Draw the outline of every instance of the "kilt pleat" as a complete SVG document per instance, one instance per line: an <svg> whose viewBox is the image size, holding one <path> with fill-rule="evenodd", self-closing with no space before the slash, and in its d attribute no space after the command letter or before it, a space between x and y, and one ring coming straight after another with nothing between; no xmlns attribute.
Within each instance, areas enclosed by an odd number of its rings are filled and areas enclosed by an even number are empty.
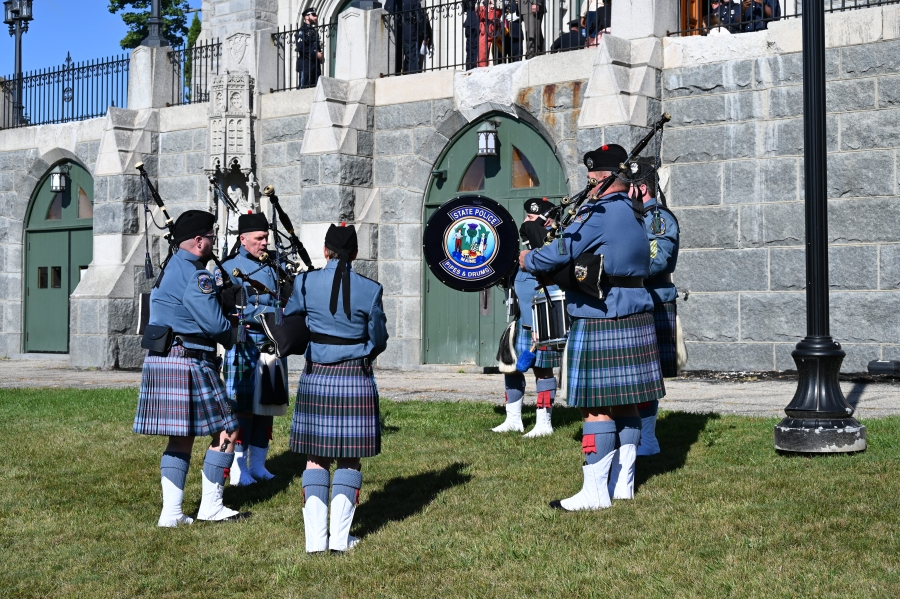
<svg viewBox="0 0 900 599"><path fill-rule="evenodd" d="M561 366L561 352L548 349L544 350L536 348L535 354L536 356L534 367L543 368L556 368ZM532 332L530 329L526 330L518 320L515 344L516 355L521 355L523 352L531 350L532 340Z"/></svg>
<svg viewBox="0 0 900 599"><path fill-rule="evenodd" d="M308 363L300 379L290 438L291 450L298 453L335 458L352 458L371 457L379 454L381 450L381 433L378 392L373 372L368 359L362 358L331 364Z"/></svg>
<svg viewBox="0 0 900 599"><path fill-rule="evenodd" d="M150 351L143 364L142 378L133 430L137 434L193 437L211 435L223 431L231 432L239 427L227 396L224 385L217 372L216 364L209 360L184 357L180 346L174 346L166 356Z"/></svg>
<svg viewBox="0 0 900 599"><path fill-rule="evenodd" d="M653 313L658 343L661 370L664 377L678 377L677 360L676 321L677 310L675 301L655 305Z"/></svg>
<svg viewBox="0 0 900 599"><path fill-rule="evenodd" d="M253 343L239 343L226 352L223 367L223 377L228 398L233 402L235 412L240 413L252 412L255 386L255 369L260 356L260 349Z"/></svg>
<svg viewBox="0 0 900 599"><path fill-rule="evenodd" d="M569 332L567 348L568 388L568 402L570 406L582 408L599 407L634 404L658 399L666 395L659 364L659 356L652 313L645 312L614 319L596 319L574 318Z"/></svg>

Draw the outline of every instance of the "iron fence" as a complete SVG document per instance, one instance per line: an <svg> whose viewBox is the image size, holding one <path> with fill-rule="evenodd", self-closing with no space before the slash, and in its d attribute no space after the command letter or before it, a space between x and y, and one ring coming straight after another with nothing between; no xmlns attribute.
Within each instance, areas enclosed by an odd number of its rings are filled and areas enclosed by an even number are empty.
<svg viewBox="0 0 900 599"><path fill-rule="evenodd" d="M802 15L802 0L752 0L746 8L741 1L723 0L680 0L680 30L668 33L673 36L698 35L723 35L750 32L766 29L769 23L781 19L796 18ZM831 13L900 3L900 0L812 0L823 2L825 13Z"/></svg>
<svg viewBox="0 0 900 599"><path fill-rule="evenodd" d="M221 59L221 42L217 39L189 47L175 49L169 52L168 56L172 69L173 96L171 102L166 105L182 105L209 101L209 88L212 77L219 74Z"/></svg>
<svg viewBox="0 0 900 599"><path fill-rule="evenodd" d="M313 26L286 26L272 35L272 40L276 50L276 87L269 90L272 92L311 87L315 86L319 76L333 76L337 37L337 22Z"/></svg>
<svg viewBox="0 0 900 599"><path fill-rule="evenodd" d="M391 11L390 1L386 6L389 12L383 19L388 32L388 61L390 72L381 75L386 76L445 69L469 70L478 67L510 62L550 53L580 49L596 45L604 32L608 31L611 2L599 0L570 0L566 2L552 2L548 0L420 0L420 7L401 11Z"/></svg>
<svg viewBox="0 0 900 599"><path fill-rule="evenodd" d="M129 60L128 55L85 61L76 64L67 53L67 59L62 65L26 72L18 79L14 76L0 80L0 128L15 128L36 125L61 123L105 116L109 106L125 107L127 103Z"/></svg>

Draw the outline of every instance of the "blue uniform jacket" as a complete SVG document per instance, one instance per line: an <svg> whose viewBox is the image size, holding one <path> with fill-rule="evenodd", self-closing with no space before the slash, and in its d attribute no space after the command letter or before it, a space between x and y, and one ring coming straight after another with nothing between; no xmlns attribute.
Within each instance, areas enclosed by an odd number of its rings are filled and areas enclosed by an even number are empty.
<svg viewBox="0 0 900 599"><path fill-rule="evenodd" d="M276 273L270 265L262 263L247 252L244 248L240 247L239 252L235 257L224 262L223 267L227 274L232 280L234 284L243 286L247 305L243 311L245 323L250 325L249 333L253 342L259 344L266 340L261 325L255 318L258 314L275 312L276 297L266 294L260 294L248 283L244 283L230 274L236 268L253 279L260 282L273 291L277 291L278 283Z"/></svg>
<svg viewBox="0 0 900 599"><path fill-rule="evenodd" d="M204 263L193 254L180 248L168 262L159 285L152 289L150 297L150 312L149 325L170 326L176 334L207 338L228 348L233 345L232 326L223 314L213 274L206 270ZM209 349L202 345L185 342L184 347L195 349Z"/></svg>
<svg viewBox="0 0 900 599"><path fill-rule="evenodd" d="M644 217L644 225L650 244L651 263L650 268L650 277L645 285L650 293L655 304L674 301L678 296L676 286L668 281L653 281L657 275L674 273L676 268L680 244L678 224L672 216L665 211L661 209L660 214L662 229L660 234L653 233L651 226L654 215L653 209L646 211ZM656 199L651 199L644 204L645 210L654 207L657 203Z"/></svg>
<svg viewBox="0 0 900 599"><path fill-rule="evenodd" d="M604 255L604 272L612 276L635 276L647 278L649 274L650 249L642 223L637 220L631 206L631 201L627 194L616 191L582 207L575 219L556 241L526 255L525 269L533 273L550 272L573 261L584 252ZM612 287L605 291L605 299L595 298L576 291L566 290L567 311L572 317L591 318L616 318L653 310L653 302L646 288L632 288Z"/></svg>
<svg viewBox="0 0 900 599"><path fill-rule="evenodd" d="M355 273L350 265L350 292L351 318L347 318L343 308L342 294L338 295L338 309L333 316L329 308L334 275L338 260L330 260L323 269L300 274L295 279L293 292L285 310L285 315L306 314L310 332L351 339L369 339L364 343L353 345L329 345L311 342L306 353L306 359L318 363L335 363L347 360L365 357L373 359L385 350L388 338L382 300L383 288L379 283Z"/></svg>

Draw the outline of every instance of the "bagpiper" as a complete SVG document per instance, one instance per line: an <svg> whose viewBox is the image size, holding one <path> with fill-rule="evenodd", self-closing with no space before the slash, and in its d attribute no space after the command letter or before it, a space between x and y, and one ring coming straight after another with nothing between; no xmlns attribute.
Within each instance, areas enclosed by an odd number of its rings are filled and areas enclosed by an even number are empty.
<svg viewBox="0 0 900 599"><path fill-rule="evenodd" d="M143 365L141 385L133 430L137 434L168 436L168 443L160 463L163 506L158 522L159 527L173 527L194 522L182 510L183 494L195 437L209 435L213 439L206 452L202 473L202 497L196 519L217 521L238 519L248 515L225 507L222 502L224 484L234 457L234 446L238 425L218 371L217 343L229 349L234 343L233 327L223 314L214 275L205 268L215 243L214 218L209 212L190 210L182 214L174 224L172 243L177 249L167 262L150 295L150 316L142 344L148 351Z"/></svg>
<svg viewBox="0 0 900 599"><path fill-rule="evenodd" d="M381 447L379 399L371 362L387 347L388 335L382 301L383 290L380 284L355 272L351 265L359 252L355 227L342 225L328 228L323 249L327 264L323 269L300 274L295 278L293 291L284 315L306 314L310 337L299 385L290 438L291 451L307 455L307 465L301 478L305 504L303 511L306 551L310 553L325 551L347 551L359 541L349 534L362 483L361 458L379 455ZM338 463L332 480L329 476L329 470L334 460ZM331 487L329 516L329 481Z"/></svg>

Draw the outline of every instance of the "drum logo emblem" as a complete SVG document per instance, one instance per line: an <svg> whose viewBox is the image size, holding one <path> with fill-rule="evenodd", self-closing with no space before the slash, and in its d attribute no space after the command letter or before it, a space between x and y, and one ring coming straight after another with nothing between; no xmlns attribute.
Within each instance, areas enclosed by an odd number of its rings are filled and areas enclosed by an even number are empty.
<svg viewBox="0 0 900 599"><path fill-rule="evenodd" d="M449 212L451 223L447 228L444 235L444 252L447 258L441 262L441 267L453 277L465 280L479 280L493 275L495 271L489 266L498 251L498 238L496 227L504 221L493 212L483 206L463 206Z"/></svg>
<svg viewBox="0 0 900 599"><path fill-rule="evenodd" d="M574 270L575 277L579 282L583 282L587 278L588 270L587 266L583 265L577 265L576 263Z"/></svg>

